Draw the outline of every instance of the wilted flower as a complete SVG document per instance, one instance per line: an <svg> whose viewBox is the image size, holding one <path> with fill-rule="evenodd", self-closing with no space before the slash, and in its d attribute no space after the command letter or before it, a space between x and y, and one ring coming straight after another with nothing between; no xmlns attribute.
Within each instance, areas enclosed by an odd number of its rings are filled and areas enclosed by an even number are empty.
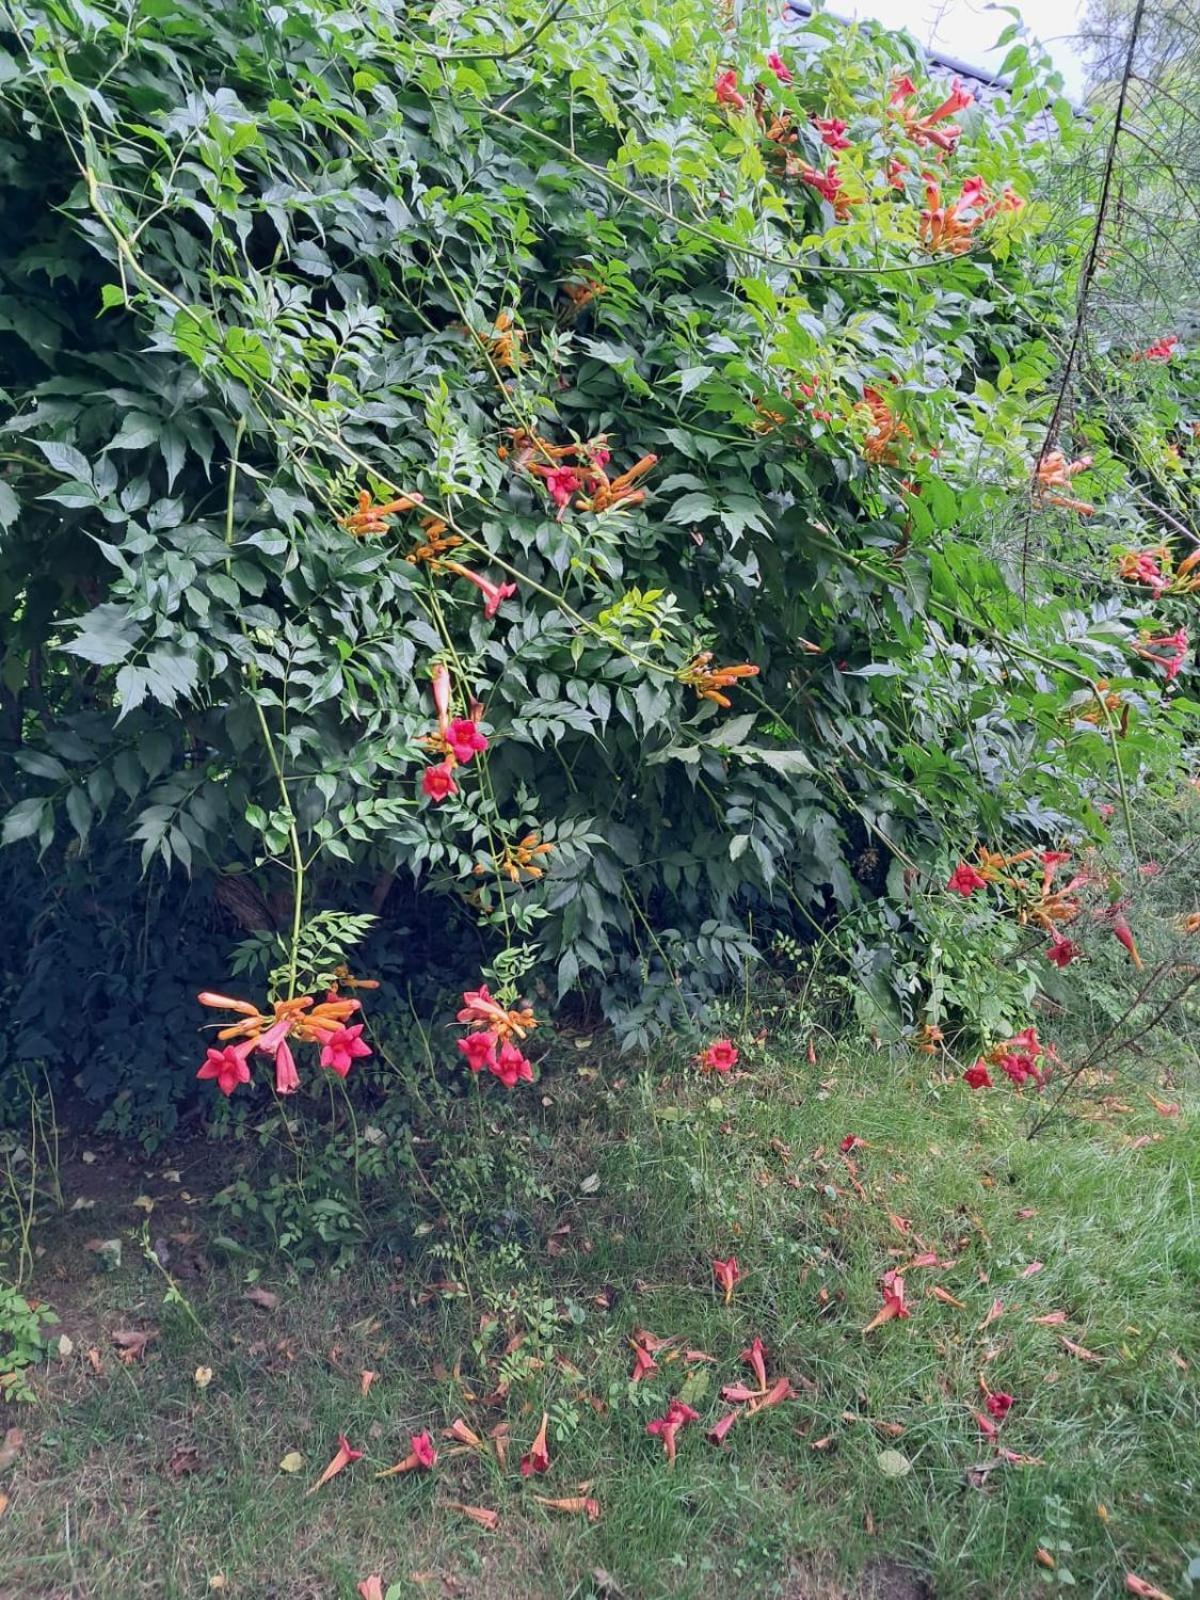
<svg viewBox="0 0 1200 1600"><path fill-rule="evenodd" d="M987 1412L991 1416L999 1421L1003 1421L1014 1403L1014 1397L1010 1394L1003 1392L997 1391L988 1393L985 1401Z"/></svg>
<svg viewBox="0 0 1200 1600"><path fill-rule="evenodd" d="M676 1434L686 1424L699 1419L699 1413L680 1399L674 1397L669 1403L668 1409L665 1415L648 1423L646 1429L649 1435L661 1437L668 1465L673 1466L676 1459Z"/></svg>
<svg viewBox="0 0 1200 1600"><path fill-rule="evenodd" d="M734 1288L741 1275L736 1257L731 1257L726 1260L714 1259L712 1263L712 1269L717 1285L722 1289L726 1306L731 1303Z"/></svg>
<svg viewBox="0 0 1200 1600"><path fill-rule="evenodd" d="M523 1477L535 1474L543 1474L549 1471L550 1465L546 1436L548 1425L548 1415L544 1412L540 1427L528 1453L521 1457L520 1470Z"/></svg>

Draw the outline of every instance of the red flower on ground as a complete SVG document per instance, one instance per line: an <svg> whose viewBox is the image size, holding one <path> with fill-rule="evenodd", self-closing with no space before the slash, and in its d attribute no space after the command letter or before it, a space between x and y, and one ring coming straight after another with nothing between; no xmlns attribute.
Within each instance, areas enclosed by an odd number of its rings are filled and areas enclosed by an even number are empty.
<svg viewBox="0 0 1200 1600"><path fill-rule="evenodd" d="M638 1341L631 1341L635 1353L634 1366L630 1378L630 1382L635 1383L654 1372L658 1370L658 1365L650 1351Z"/></svg>
<svg viewBox="0 0 1200 1600"><path fill-rule="evenodd" d="M966 863L960 863L954 870L947 883L947 889L966 897L974 893L977 889L986 887L987 879L974 867Z"/></svg>
<svg viewBox="0 0 1200 1600"><path fill-rule="evenodd" d="M445 762L425 768L421 783L422 792L434 803L439 803L457 792L457 786L450 766Z"/></svg>
<svg viewBox="0 0 1200 1600"><path fill-rule="evenodd" d="M993 1087L993 1081L990 1076L986 1063L981 1058L970 1068L963 1073L963 1080L971 1089L989 1088Z"/></svg>
<svg viewBox="0 0 1200 1600"><path fill-rule="evenodd" d="M320 1057L321 1065L333 1071L341 1078L346 1078L354 1060L372 1055L370 1048L361 1038L364 1025L359 1024L334 1030L323 1040Z"/></svg>
<svg viewBox="0 0 1200 1600"><path fill-rule="evenodd" d="M739 1060L739 1053L730 1040L723 1038L716 1040L698 1054L695 1059L697 1066L704 1072L729 1073Z"/></svg>
<svg viewBox="0 0 1200 1600"><path fill-rule="evenodd" d="M395 1465L375 1475L379 1478L406 1473L415 1470L432 1470L438 1459L437 1451L428 1432L422 1432L410 1436L410 1453Z"/></svg>
<svg viewBox="0 0 1200 1600"><path fill-rule="evenodd" d="M550 1470L550 1461L546 1438L548 1423L548 1415L544 1412L540 1427L528 1453L522 1456L520 1463L521 1476L528 1476L535 1473L544 1474Z"/></svg>
<svg viewBox="0 0 1200 1600"><path fill-rule="evenodd" d="M246 1060L256 1041L248 1040L236 1046L227 1046L221 1050L207 1049L206 1058L196 1075L199 1080L215 1080L220 1091L228 1097L238 1085L250 1082L250 1072Z"/></svg>
<svg viewBox="0 0 1200 1600"><path fill-rule="evenodd" d="M496 1059L487 1063L489 1070L508 1088L514 1088L519 1081L532 1081L533 1076L530 1062L511 1041L506 1041L502 1046Z"/></svg>
<svg viewBox="0 0 1200 1600"><path fill-rule="evenodd" d="M741 1414L740 1409L734 1409L721 1418L706 1434L708 1441L719 1446L723 1444L728 1433Z"/></svg>
<svg viewBox="0 0 1200 1600"><path fill-rule="evenodd" d="M863 1330L864 1334L871 1331L892 1319L907 1319L912 1315L907 1308L905 1279L900 1271L891 1269L883 1274L882 1281L883 1305L881 1309Z"/></svg>
<svg viewBox="0 0 1200 1600"><path fill-rule="evenodd" d="M337 1451L319 1478L307 1492L311 1494L328 1482L348 1465L362 1458L363 1452L352 1448L344 1434L339 1434Z"/></svg>
<svg viewBox="0 0 1200 1600"><path fill-rule="evenodd" d="M1014 1397L1007 1393L998 1391L989 1393L986 1397L986 1409L991 1416L1002 1422L1014 1403Z"/></svg>
<svg viewBox="0 0 1200 1600"><path fill-rule="evenodd" d="M731 1303L734 1288L741 1275L736 1257L731 1257L727 1260L713 1259L712 1264L712 1271L718 1287L722 1289L726 1306Z"/></svg>
<svg viewBox="0 0 1200 1600"><path fill-rule="evenodd" d="M661 1437L668 1465L673 1466L676 1458L676 1434L686 1424L699 1419L699 1413L680 1399L674 1398L669 1401L668 1409L665 1415L647 1424L646 1431L649 1435Z"/></svg>
<svg viewBox="0 0 1200 1600"><path fill-rule="evenodd" d="M496 1063L496 1037L488 1032L476 1032L456 1041L457 1047L466 1058L471 1071L477 1073L485 1067L492 1068Z"/></svg>

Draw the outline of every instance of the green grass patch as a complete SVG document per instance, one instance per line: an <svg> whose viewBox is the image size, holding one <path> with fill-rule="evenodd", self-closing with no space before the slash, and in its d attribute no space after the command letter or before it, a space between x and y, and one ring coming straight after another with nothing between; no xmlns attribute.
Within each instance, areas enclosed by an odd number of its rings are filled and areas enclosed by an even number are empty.
<svg viewBox="0 0 1200 1600"><path fill-rule="evenodd" d="M275 1310L245 1300L246 1278L208 1260L205 1232L226 1226L205 1205L178 1212L178 1190L139 1170L118 1194L48 1231L40 1292L59 1305L73 1350L38 1377L39 1406L10 1410L27 1441L1 1480L0 1595L353 1597L359 1580L376 1571L400 1594L520 1597L890 1596L1120 1595L1130 1571L1176 1595L1195 1550L1200 1327L1196 1141L1188 1117L1163 1118L1147 1101L1070 1117L1031 1143L1014 1094L971 1095L924 1058L856 1057L814 1067L761 1047L733 1082L608 1068L601 1079L567 1070L545 1083L547 1104L508 1102L463 1138L460 1174L483 1149L509 1179L473 1196L473 1219L428 1197L424 1250L273 1282ZM725 1410L719 1387L750 1376L738 1356L757 1334L798 1397L738 1422L720 1449L704 1433ZM136 1247L138 1189L160 1202L150 1224L197 1240L170 1248L173 1275L204 1335ZM880 1276L930 1251L940 1264L905 1272L910 1317L862 1332L882 1304ZM645 1425L682 1392L703 1418L680 1433L674 1471ZM98 1223L129 1229L120 1270L78 1278ZM440 1432L458 1416L484 1437L507 1423L509 1456L454 1454ZM426 1427L443 1453L434 1473L376 1481ZM523 1479L517 1467L544 1410L550 1412L550 1474ZM635 1328L672 1341L644 1382L630 1384ZM995 1442L981 1434L982 1383L1015 1399ZM342 1430L365 1458L309 1496ZM728 1308L714 1289L710 1261L735 1253L743 1274ZM539 1507L533 1494L595 1497L600 1520ZM121 1363L112 1333L156 1327L143 1360ZM455 1501L500 1513L492 1534L452 1508ZM278 1469L291 1450L305 1456L300 1474Z"/></svg>

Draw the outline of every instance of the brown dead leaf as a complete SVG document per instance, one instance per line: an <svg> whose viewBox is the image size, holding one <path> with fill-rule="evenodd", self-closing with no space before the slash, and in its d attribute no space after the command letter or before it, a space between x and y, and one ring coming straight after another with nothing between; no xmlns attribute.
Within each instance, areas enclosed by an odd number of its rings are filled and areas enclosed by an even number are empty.
<svg viewBox="0 0 1200 1600"><path fill-rule="evenodd" d="M8 1496L0 1492L0 1516L2 1516L6 1510L9 1503Z"/></svg>
<svg viewBox="0 0 1200 1600"><path fill-rule="evenodd" d="M368 1393L373 1383L378 1376L377 1372L369 1370L363 1370L361 1373L361 1385L360 1389L361 1395L365 1397Z"/></svg>
<svg viewBox="0 0 1200 1600"><path fill-rule="evenodd" d="M810 1450L821 1452L827 1450L832 1447L835 1441L834 1436L830 1435L817 1440L810 1442L809 1446Z"/></svg>
<svg viewBox="0 0 1200 1600"><path fill-rule="evenodd" d="M597 1522L602 1514L598 1501L591 1497L583 1495L559 1498L550 1498L535 1494L531 1497L538 1503L549 1509L555 1510L565 1514L585 1514L590 1522Z"/></svg>
<svg viewBox="0 0 1200 1600"><path fill-rule="evenodd" d="M499 1521L499 1513L495 1510L453 1502L449 1502L450 1509L456 1510L488 1531L496 1531Z"/></svg>
<svg viewBox="0 0 1200 1600"><path fill-rule="evenodd" d="M244 1293L243 1298L255 1305L267 1311L276 1311L279 1305L279 1295L258 1286L254 1286Z"/></svg>
<svg viewBox="0 0 1200 1600"><path fill-rule="evenodd" d="M86 1353L87 1359L94 1373L100 1375L103 1371L102 1359L98 1348L94 1347L89 1347Z"/></svg>
<svg viewBox="0 0 1200 1600"><path fill-rule="evenodd" d="M1019 1276L1023 1279L1027 1279L1043 1270L1044 1266L1043 1262L1036 1260L1028 1264L1023 1270Z"/></svg>
<svg viewBox="0 0 1200 1600"><path fill-rule="evenodd" d="M378 1574L371 1574L357 1584L357 1591L362 1600L383 1600L382 1577Z"/></svg>
<svg viewBox="0 0 1200 1600"><path fill-rule="evenodd" d="M1054 1570L1056 1567L1056 1562L1053 1556L1047 1550L1042 1547L1038 1547L1035 1552L1035 1559L1037 1563L1048 1570Z"/></svg>
<svg viewBox="0 0 1200 1600"><path fill-rule="evenodd" d="M1102 1362L1104 1358L1081 1345L1061 1335L1060 1342L1069 1352L1081 1360L1091 1362Z"/></svg>
<svg viewBox="0 0 1200 1600"><path fill-rule="evenodd" d="M1004 1304L1001 1298L995 1298L986 1316L978 1326L977 1331L981 1331L1000 1318L1004 1311Z"/></svg>
<svg viewBox="0 0 1200 1600"><path fill-rule="evenodd" d="M146 1330L116 1330L111 1336L113 1344L117 1346L121 1361L127 1365L144 1358L147 1344L159 1334L156 1328Z"/></svg>
<svg viewBox="0 0 1200 1600"><path fill-rule="evenodd" d="M202 1460L198 1449L193 1446L178 1446L173 1452L168 1463L168 1469L172 1477L178 1478L201 1470Z"/></svg>
<svg viewBox="0 0 1200 1600"><path fill-rule="evenodd" d="M3 1443L0 1447L0 1471L5 1470L13 1465L19 1456L24 1445L24 1435L22 1429L15 1427L10 1427L5 1433Z"/></svg>
<svg viewBox="0 0 1200 1600"><path fill-rule="evenodd" d="M1126 1573L1125 1587L1128 1592L1145 1600L1172 1600L1171 1596L1133 1573Z"/></svg>

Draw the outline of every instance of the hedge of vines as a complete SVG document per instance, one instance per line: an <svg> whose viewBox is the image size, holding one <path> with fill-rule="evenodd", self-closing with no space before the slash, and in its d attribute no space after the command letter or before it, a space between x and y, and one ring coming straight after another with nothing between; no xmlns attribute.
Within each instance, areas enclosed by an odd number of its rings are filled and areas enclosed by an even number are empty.
<svg viewBox="0 0 1200 1600"><path fill-rule="evenodd" d="M893 906L896 938L914 895L938 891L964 846L1126 827L1129 795L1175 762L1186 725L1188 542L1177 532L1192 461L1188 351L1147 328L1144 348L1108 351L1105 408L1055 403L1091 211L1059 199L1057 163L1091 136L1018 40L1005 67L1011 87L986 106L927 66L906 36L819 18L772 32L765 14L733 24L703 0L621 0L593 15L519 0L489 6L173 0L21 0L0 23L0 192L4 224L0 376L11 410L0 431L4 877L14 1058L62 1062L92 1095L175 1096L195 1079L199 988L251 999L265 1032L277 1005L345 986L363 937L397 987L446 980L518 1014L521 997L603 1013L625 1043L642 1043L740 978L780 934L804 938L868 896ZM1126 397L1119 437L1109 424L1114 386Z"/></svg>

